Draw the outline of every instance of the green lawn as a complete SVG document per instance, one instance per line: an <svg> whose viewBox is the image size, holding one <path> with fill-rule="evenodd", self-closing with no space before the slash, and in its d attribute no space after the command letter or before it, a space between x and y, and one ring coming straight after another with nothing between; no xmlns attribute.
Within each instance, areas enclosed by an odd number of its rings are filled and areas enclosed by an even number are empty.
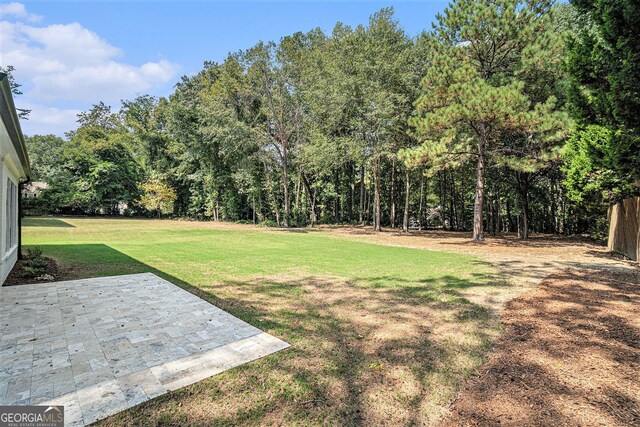
<svg viewBox="0 0 640 427"><path fill-rule="evenodd" d="M23 245L42 247L45 255L56 259L70 278L123 274L152 271L292 344L292 348L162 397L103 421L108 425L139 423L176 425L191 424L368 424L388 420L397 423L436 421L462 381L481 362L500 329L496 320L487 310L464 299L458 291L492 287L497 280L491 267L467 255L363 243L336 236L327 231L305 230L291 231L177 221L56 218L26 218L23 223Z"/></svg>

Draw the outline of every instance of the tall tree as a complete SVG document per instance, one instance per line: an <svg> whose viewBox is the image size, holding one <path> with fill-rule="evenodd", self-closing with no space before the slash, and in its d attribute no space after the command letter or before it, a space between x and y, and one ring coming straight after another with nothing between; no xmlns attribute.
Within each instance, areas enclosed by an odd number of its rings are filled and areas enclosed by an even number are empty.
<svg viewBox="0 0 640 427"><path fill-rule="evenodd" d="M411 120L417 136L424 143L412 152L414 161L427 161L432 171L455 166L472 159L476 162L476 183L473 217L473 240L483 240L485 185L485 176L488 161L518 162L520 153L514 155L514 140L536 141L541 146L550 141L557 141L564 126L564 117L556 110L557 104L554 95L542 100L532 99L527 90L526 74L530 64L535 64L539 50L533 47L545 46L553 35L548 29L548 14L552 1L492 0L457 0L438 16L431 37L431 65L422 83L423 93L416 103L419 116Z"/></svg>
<svg viewBox="0 0 640 427"><path fill-rule="evenodd" d="M65 141L61 138L54 135L35 135L25 137L25 141L28 148L29 155L32 166L32 174L31 179L35 181L43 181L48 183L52 183L62 179L62 166L60 162L64 152L65 145Z"/></svg>
<svg viewBox="0 0 640 427"><path fill-rule="evenodd" d="M272 148L276 158L280 164L284 214L282 218L282 225L288 228L291 214L290 179L291 155L301 136L300 131L303 112L295 87L296 80L295 67L291 66L292 59L289 55L295 55L295 51L290 44L260 43L246 53L246 60L249 64L248 75L260 104L260 119L261 126L257 128L264 144Z"/></svg>
<svg viewBox="0 0 640 427"><path fill-rule="evenodd" d="M381 195L382 188L381 184L383 164L389 157L395 155L397 148L406 138L406 125L409 111L410 99L405 74L408 70L408 62L409 56L404 53L411 48L411 42L393 15L393 9L385 8L371 16L368 27L358 27L354 33L355 48L354 53L356 80L359 84L361 96L357 105L357 114L354 121L354 127L357 133L362 139L365 156L368 161L374 188L373 215L374 230L380 231L382 222Z"/></svg>
<svg viewBox="0 0 640 427"><path fill-rule="evenodd" d="M64 168L73 178L72 185L75 192L70 209L94 213L114 214L120 211L125 204L129 207L139 199L140 166L132 156L126 145L121 116L112 112L110 107L101 102L87 111L78 115L78 130L69 133L69 141L65 146L63 157Z"/></svg>

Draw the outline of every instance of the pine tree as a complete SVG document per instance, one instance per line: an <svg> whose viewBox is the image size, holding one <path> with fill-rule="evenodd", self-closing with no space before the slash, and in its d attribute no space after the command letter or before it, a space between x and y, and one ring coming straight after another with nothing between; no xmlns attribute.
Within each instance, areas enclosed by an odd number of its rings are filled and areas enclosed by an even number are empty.
<svg viewBox="0 0 640 427"><path fill-rule="evenodd" d="M552 42L553 35L549 28L550 1L490 0L460 0L453 3L439 15L430 36L431 52L430 57L431 65L422 83L423 92L415 104L418 115L410 121L422 145L410 152L409 157L415 162L427 162L432 171L458 166L472 159L476 161L476 185L473 220L473 240L483 240L483 216L485 192L485 174L488 161L514 165L531 162L531 158L521 158L523 152L515 147L533 143L542 147L561 138L565 122L563 114L558 112L556 98L552 95L543 100L532 97L527 78L529 70L539 64L540 54ZM545 157L536 150L536 157Z"/></svg>

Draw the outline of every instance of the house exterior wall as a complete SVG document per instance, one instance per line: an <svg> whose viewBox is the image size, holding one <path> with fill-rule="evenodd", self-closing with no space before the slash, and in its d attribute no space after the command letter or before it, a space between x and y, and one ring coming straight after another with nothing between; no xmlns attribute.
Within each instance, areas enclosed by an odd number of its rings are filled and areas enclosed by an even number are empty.
<svg viewBox="0 0 640 427"><path fill-rule="evenodd" d="M3 121L0 127L0 239L0 284L4 283L11 270L15 264L18 257L18 240L17 236L18 220L18 206L17 193L19 185L19 179L23 174L17 155L7 131L5 123ZM11 234L10 238L7 237L10 232Z"/></svg>
<svg viewBox="0 0 640 427"><path fill-rule="evenodd" d="M16 262L19 255L20 247L19 191L20 183L28 181L31 173L29 159L26 146L13 100L8 74L0 73L0 283L3 284Z"/></svg>

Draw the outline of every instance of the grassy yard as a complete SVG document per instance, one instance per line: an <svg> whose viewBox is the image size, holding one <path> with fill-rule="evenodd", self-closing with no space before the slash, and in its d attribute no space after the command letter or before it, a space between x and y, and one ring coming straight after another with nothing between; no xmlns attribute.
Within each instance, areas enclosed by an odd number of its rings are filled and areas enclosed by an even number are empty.
<svg viewBox="0 0 640 427"><path fill-rule="evenodd" d="M484 308L461 297L460 292L497 286L499 279L492 267L467 255L364 243L313 230L280 230L231 225L175 221L105 219L25 218L22 238L25 246L41 246L45 255L56 259L70 279L151 271L293 345L289 349L158 398L103 421L103 425L146 424L181 425L295 424L314 425L430 424L440 418L464 378L480 364L500 331L499 321Z"/></svg>

